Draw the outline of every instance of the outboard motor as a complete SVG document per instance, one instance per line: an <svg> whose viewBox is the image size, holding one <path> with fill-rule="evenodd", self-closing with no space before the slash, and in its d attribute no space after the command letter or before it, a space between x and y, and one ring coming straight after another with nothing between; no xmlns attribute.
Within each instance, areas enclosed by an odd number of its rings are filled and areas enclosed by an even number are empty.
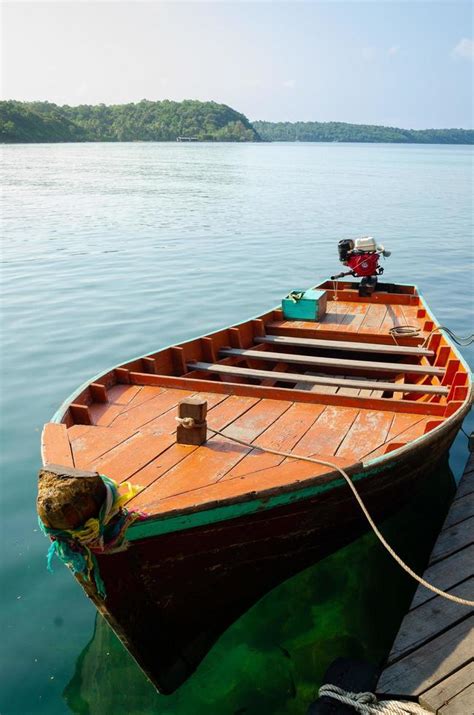
<svg viewBox="0 0 474 715"><path fill-rule="evenodd" d="M339 259L342 263L350 268L350 270L330 277L332 281L347 275L351 275L361 279L359 287L359 295L364 296L370 296L374 291L377 284L377 277L384 272L383 267L379 265L380 256L389 257L392 253L385 249L383 245L376 244L374 237L365 237L354 240L350 239L340 240L338 245Z"/></svg>

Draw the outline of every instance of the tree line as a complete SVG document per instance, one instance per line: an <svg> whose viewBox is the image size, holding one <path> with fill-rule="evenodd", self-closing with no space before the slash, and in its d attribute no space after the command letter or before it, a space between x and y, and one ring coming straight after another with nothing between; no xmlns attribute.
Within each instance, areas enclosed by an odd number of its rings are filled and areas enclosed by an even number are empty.
<svg viewBox="0 0 474 715"><path fill-rule="evenodd" d="M375 142L398 143L474 144L474 131L462 129L437 129L415 130L372 125L361 125L337 122L273 122L257 121L252 124L264 141L339 142Z"/></svg>
<svg viewBox="0 0 474 715"><path fill-rule="evenodd" d="M156 102L145 100L140 102L120 105L100 105L60 106L47 102L21 102L13 101L0 101L0 143L79 142L174 141L180 138L201 141L219 141L246 142L250 141L351 142L474 144L474 131L462 129L437 129L415 130L369 125L360 125L337 122L275 122L257 121L252 123L242 114L224 104L187 100L180 102L165 100Z"/></svg>
<svg viewBox="0 0 474 715"><path fill-rule="evenodd" d="M0 102L0 141L4 143L65 142L174 141L181 137L204 141L259 141L259 136L246 117L224 104L188 100L177 102L167 100L155 102L144 100L140 102L121 105L100 105L60 106L47 102L29 102L7 101Z"/></svg>

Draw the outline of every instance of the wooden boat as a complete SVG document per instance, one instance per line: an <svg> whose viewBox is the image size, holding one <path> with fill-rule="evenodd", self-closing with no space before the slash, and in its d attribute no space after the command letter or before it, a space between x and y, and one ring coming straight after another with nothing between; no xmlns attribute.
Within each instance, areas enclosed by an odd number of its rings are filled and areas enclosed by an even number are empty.
<svg viewBox="0 0 474 715"><path fill-rule="evenodd" d="M171 693L191 674L216 639L239 615L276 584L346 544L366 530L366 522L338 470L265 452L266 448L323 459L349 472L373 517L381 521L410 498L415 481L430 472L450 446L470 406L473 392L469 369L450 340L435 329L435 321L416 286L379 284L371 296L360 296L355 283L328 281L317 287L327 298L327 311L318 321L286 320L279 308L241 324L147 355L114 368L78 390L43 429L42 462L98 472L119 482L129 480L144 487L129 505L145 511L148 517L128 527L128 549L96 557L108 596L102 600L92 585L81 580L84 589L157 688L164 693ZM179 401L197 394L207 401L208 440L202 445L176 444L176 418ZM409 324L419 328L419 335L393 337L390 329Z"/></svg>

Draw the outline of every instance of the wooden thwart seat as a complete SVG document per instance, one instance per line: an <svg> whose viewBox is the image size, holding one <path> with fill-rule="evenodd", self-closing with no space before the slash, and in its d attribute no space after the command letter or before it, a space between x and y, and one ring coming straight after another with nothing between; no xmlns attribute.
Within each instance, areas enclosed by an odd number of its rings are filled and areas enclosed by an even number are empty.
<svg viewBox="0 0 474 715"><path fill-rule="evenodd" d="M431 350L419 347L412 347L393 344L374 344L362 342L351 341L321 340L305 338L298 338L283 336L264 335L266 336L255 337L253 342L260 343L276 344L280 345L333 350L387 354L433 357L436 354Z"/></svg>
<svg viewBox="0 0 474 715"><path fill-rule="evenodd" d="M441 368L422 365L411 365L395 363L385 363L381 362L340 359L300 355L292 353L283 353L258 350L252 350L229 348L224 348L220 350L220 354L225 357L238 357L251 359L264 360L294 364L306 365L322 367L334 367L343 370L344 368L373 371L379 371L395 373L443 376L445 371Z"/></svg>
<svg viewBox="0 0 474 715"><path fill-rule="evenodd" d="M321 376L316 377L310 375L235 367L226 365L200 362L187 363L188 370L192 371L199 370L225 375L261 379L271 378L276 381L299 383L306 382L315 385L328 385L340 387L363 389L375 389L383 391L392 391L396 390L402 393L417 393L443 395L447 395L449 391L446 387L439 386L385 382L353 379L349 378L345 379Z"/></svg>

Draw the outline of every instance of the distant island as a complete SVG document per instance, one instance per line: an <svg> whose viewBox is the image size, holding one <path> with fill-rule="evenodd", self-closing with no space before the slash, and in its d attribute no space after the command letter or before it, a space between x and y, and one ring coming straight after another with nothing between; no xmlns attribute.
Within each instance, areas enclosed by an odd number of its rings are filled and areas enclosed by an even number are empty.
<svg viewBox="0 0 474 715"><path fill-rule="evenodd" d="M264 142L282 141L287 142L368 142L442 144L474 144L474 131L462 129L437 129L415 130L381 126L352 124L337 122L276 122L256 121L252 123L242 114L224 104L191 100L177 102L168 100L139 102L120 105L100 105L60 106L47 102L22 102L11 100L0 102L0 143L102 142L163 141Z"/></svg>
<svg viewBox="0 0 474 715"><path fill-rule="evenodd" d="M197 141L225 141L238 142L259 141L260 137L245 116L223 104L190 100L179 102L166 100L153 102L145 100L138 103L118 105L100 105L60 106L47 102L29 102L7 101L0 102L0 143L79 142L175 141L179 138L191 138Z"/></svg>
<svg viewBox="0 0 474 715"><path fill-rule="evenodd" d="M340 142L370 142L401 143L474 144L474 130L456 129L431 129L417 130L371 125L363 125L335 122L294 122L275 122L256 121L252 124L263 141Z"/></svg>

